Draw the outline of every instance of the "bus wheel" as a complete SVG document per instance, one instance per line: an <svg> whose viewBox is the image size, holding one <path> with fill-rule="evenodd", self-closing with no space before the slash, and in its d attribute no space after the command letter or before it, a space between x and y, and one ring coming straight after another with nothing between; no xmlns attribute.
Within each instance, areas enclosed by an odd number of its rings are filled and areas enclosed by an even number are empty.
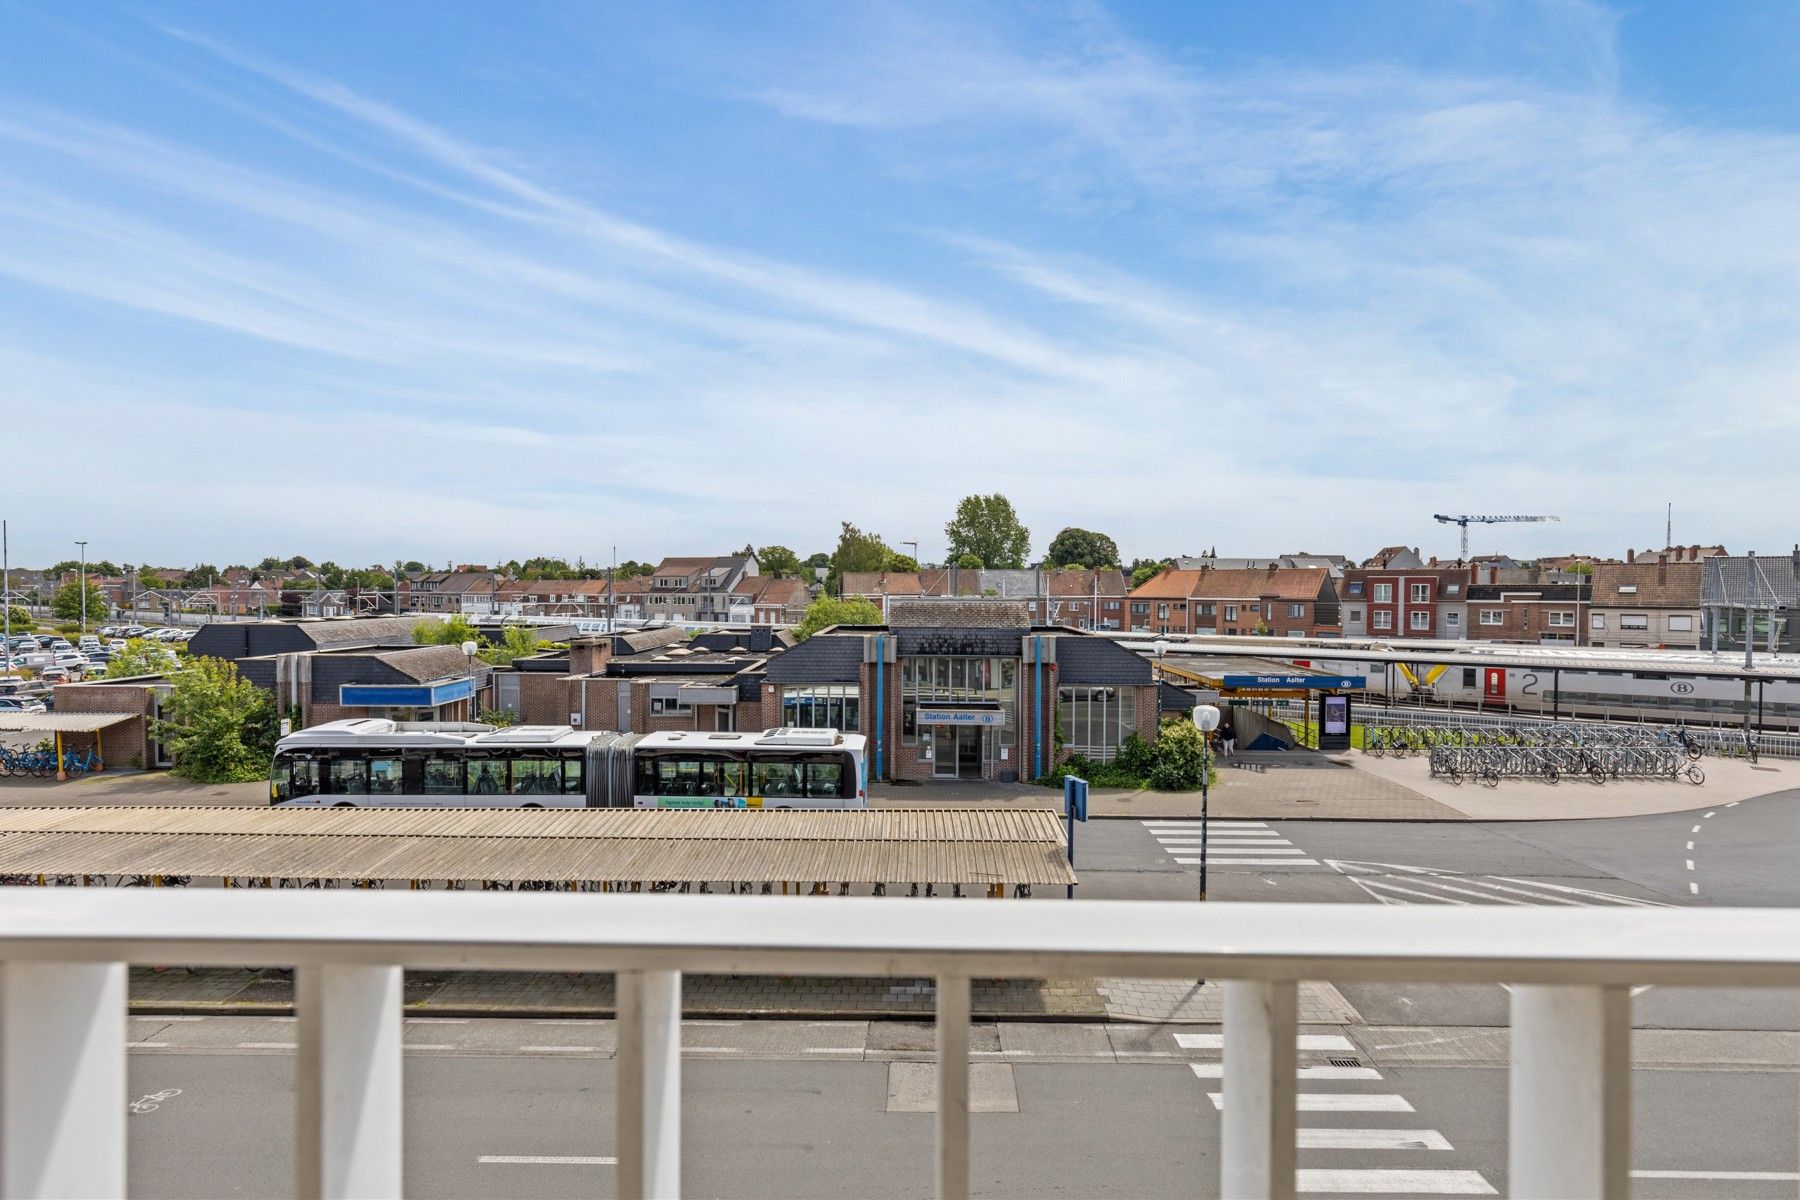
<svg viewBox="0 0 1800 1200"><path fill-rule="evenodd" d="M539 803L526 803L520 806L525 809L542 809L543 805Z"/></svg>
<svg viewBox="0 0 1800 1200"><path fill-rule="evenodd" d="M353 802L345 801L340 801L332 805L332 807L353 807L357 806Z"/></svg>

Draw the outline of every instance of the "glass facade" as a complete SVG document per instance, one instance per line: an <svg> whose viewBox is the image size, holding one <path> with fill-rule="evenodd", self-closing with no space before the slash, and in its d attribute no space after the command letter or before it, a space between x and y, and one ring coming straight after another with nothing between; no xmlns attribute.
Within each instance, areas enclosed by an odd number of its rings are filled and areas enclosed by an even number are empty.
<svg viewBox="0 0 1800 1200"><path fill-rule="evenodd" d="M1005 726L992 729L994 745L1011 747L1014 743L1017 720L1016 700L1018 660L1011 658L925 656L900 659L898 666L902 707L901 742L911 745L918 741L920 730L916 719L919 702L948 701L992 701L1000 704L1006 716Z"/></svg>
<svg viewBox="0 0 1800 1200"><path fill-rule="evenodd" d="M788 686L783 689L782 720L784 726L804 728L833 728L841 731L860 732L860 687L855 684L820 684L815 685Z"/></svg>
<svg viewBox="0 0 1800 1200"><path fill-rule="evenodd" d="M1066 747L1070 752L1102 762L1111 761L1122 741L1133 731L1138 688L1129 686L1065 687L1058 690L1059 715Z"/></svg>

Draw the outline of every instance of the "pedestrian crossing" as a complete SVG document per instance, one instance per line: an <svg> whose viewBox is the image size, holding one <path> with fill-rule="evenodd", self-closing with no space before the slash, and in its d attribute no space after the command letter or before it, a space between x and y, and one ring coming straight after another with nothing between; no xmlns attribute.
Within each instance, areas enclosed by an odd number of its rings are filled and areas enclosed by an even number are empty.
<svg viewBox="0 0 1800 1200"><path fill-rule="evenodd" d="M1522 906L1655 907L1670 907L1661 902L1549 882L1506 876L1464 874L1410 865L1325 859L1325 866L1349 878L1369 897L1385 905Z"/></svg>
<svg viewBox="0 0 1800 1200"><path fill-rule="evenodd" d="M1205 861L1209 867L1255 866L1318 867L1320 863L1262 821L1214 819L1205 823ZM1200 866L1203 837L1202 822L1195 820L1147 820L1140 822L1177 865Z"/></svg>
<svg viewBox="0 0 1800 1200"><path fill-rule="evenodd" d="M1440 1130L1422 1127L1411 1100L1390 1088L1380 1069L1360 1064L1357 1046L1341 1034L1297 1034L1295 1047L1302 1060L1329 1056L1326 1062L1303 1062L1297 1068L1297 1109L1303 1122L1295 1137L1302 1165L1296 1171L1297 1190L1303 1194L1368 1195L1497 1195L1497 1191L1479 1171L1443 1165L1455 1147ZM1223 1062L1218 1060L1189 1062L1190 1071L1207 1086L1206 1095L1215 1110L1223 1111L1224 1091L1210 1089L1223 1083ZM1177 1047L1204 1055L1222 1055L1222 1033L1174 1033ZM1329 1114L1316 1120L1339 1123L1307 1123L1304 1114Z"/></svg>

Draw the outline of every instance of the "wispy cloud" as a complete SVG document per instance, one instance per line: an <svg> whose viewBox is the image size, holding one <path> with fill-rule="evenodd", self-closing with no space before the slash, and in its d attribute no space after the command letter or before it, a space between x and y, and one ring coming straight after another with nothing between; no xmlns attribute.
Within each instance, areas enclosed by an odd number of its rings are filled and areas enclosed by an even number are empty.
<svg viewBox="0 0 1800 1200"><path fill-rule="evenodd" d="M1042 541L1066 522L1108 528L1135 554L1224 545L1348 550L1433 536L1427 514L1448 505L1561 510L1565 525L1519 533L1519 544L1615 549L1644 537L1668 497L1726 541L1787 539L1779 521L1731 500L1726 480L1757 477L1770 513L1800 501L1784 435L1736 440L1740 428L1791 436L1800 368L1800 139L1704 126L1620 98L1614 12L1545 0L1532 27L1567 67L1556 76L1280 61L1200 64L1130 38L1098 7L1047 20L969 10L838 9L815 44L751 43L715 65L735 111L848 139L878 187L933 203L840 217L865 254L772 252L752 234L724 240L594 200L551 161L527 161L444 118L196 31L163 31L192 61L156 67L202 102L279 140L280 152L23 96L0 117L0 304L16 309L0 344L0 396L29 438L78 420L120 461L146 455L203 475L237 553L266 552L265 539L346 557L512 555L536 540L591 557L615 539L637 556L778 538L817 549L844 518L929 542L960 493L1003 488L1022 506ZM156 502L154 475L71 486L61 472L25 462L22 485L89 529ZM145 555L231 557L169 530ZM572 157L612 149L598 134L563 131Z"/></svg>

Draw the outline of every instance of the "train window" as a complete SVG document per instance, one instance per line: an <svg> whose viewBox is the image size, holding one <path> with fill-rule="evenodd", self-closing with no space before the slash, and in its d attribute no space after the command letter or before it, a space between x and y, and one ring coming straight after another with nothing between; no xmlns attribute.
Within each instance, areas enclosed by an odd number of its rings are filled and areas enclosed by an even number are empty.
<svg viewBox="0 0 1800 1200"><path fill-rule="evenodd" d="M463 793L463 764L454 758L430 757L423 763L422 790L425 795L455 795Z"/></svg>
<svg viewBox="0 0 1800 1200"><path fill-rule="evenodd" d="M1465 688L1474 688L1476 685L1476 678L1477 672L1475 668L1462 668L1462 686Z"/></svg>

